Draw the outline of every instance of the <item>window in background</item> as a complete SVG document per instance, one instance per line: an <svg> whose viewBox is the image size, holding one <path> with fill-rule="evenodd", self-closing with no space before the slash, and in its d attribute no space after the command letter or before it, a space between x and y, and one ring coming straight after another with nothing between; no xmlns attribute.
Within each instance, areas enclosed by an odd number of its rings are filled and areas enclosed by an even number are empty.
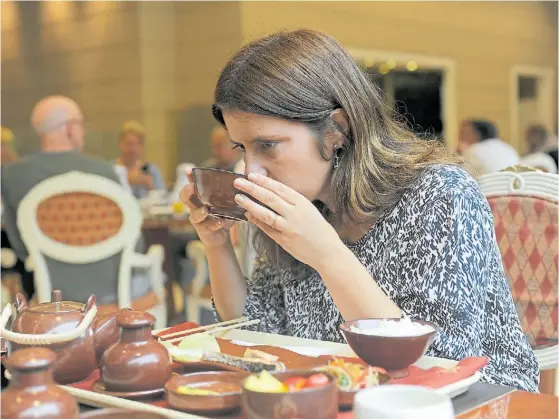
<svg viewBox="0 0 559 419"><path fill-rule="evenodd" d="M417 64L411 61L403 65L399 65L393 61L389 61L375 65L368 65L364 66L369 75L376 81L382 90L388 105L394 108L401 116L411 130L420 137L431 136L442 138L444 121L443 120L442 87L443 75L442 71L434 70L424 70L418 69Z"/></svg>

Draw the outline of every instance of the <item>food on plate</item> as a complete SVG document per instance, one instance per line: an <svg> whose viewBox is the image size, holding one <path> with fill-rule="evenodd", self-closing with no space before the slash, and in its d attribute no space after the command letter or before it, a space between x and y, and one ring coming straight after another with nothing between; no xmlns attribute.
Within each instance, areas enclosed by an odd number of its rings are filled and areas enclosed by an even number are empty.
<svg viewBox="0 0 559 419"><path fill-rule="evenodd" d="M160 341L168 350L173 360L179 362L197 362L202 360L204 353L208 351L219 353L221 350L215 337L206 333L196 333L187 336L176 346L167 341Z"/></svg>
<svg viewBox="0 0 559 419"><path fill-rule="evenodd" d="M240 382L221 381L208 381L186 385L179 385L176 391L180 394L186 395L209 396L218 395L226 393L236 393L240 392Z"/></svg>
<svg viewBox="0 0 559 419"><path fill-rule="evenodd" d="M277 362L279 358L280 357L258 350L249 348L248 350L247 348L244 354L244 358L253 358L260 359L272 362Z"/></svg>
<svg viewBox="0 0 559 419"><path fill-rule="evenodd" d="M409 317L405 317L400 320L381 320L372 328L361 328L350 325L350 332L368 335L395 337L400 337L421 336L433 332L434 330L432 326L414 322Z"/></svg>
<svg viewBox="0 0 559 419"><path fill-rule="evenodd" d="M294 376L281 381L266 371L262 371L259 375L250 375L244 382L244 387L249 390L257 392L278 393L295 392L306 389L327 386L329 383L329 377L322 373L314 373L308 377Z"/></svg>
<svg viewBox="0 0 559 419"><path fill-rule="evenodd" d="M176 389L179 394L188 395L198 395L202 396L219 395L220 393L216 391L206 389L202 388L198 388L190 386L180 386Z"/></svg>
<svg viewBox="0 0 559 419"><path fill-rule="evenodd" d="M202 357L202 361L214 362L224 364L246 371L256 373L263 371L282 371L286 368L283 363L276 361L271 361L260 358L255 358L237 357L230 355L212 352L205 352Z"/></svg>
<svg viewBox="0 0 559 419"><path fill-rule="evenodd" d="M328 365L317 369L317 370L331 373L336 379L337 388L342 391L356 391L362 389L376 386L381 383L380 376L382 374L387 374L386 370L378 367L369 366L359 363L346 362L343 359L335 358Z"/></svg>

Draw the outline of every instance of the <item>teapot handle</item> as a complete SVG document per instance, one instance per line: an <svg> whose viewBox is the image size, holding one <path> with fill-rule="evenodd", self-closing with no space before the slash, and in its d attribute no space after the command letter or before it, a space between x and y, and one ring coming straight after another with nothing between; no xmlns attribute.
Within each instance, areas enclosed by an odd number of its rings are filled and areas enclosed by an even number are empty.
<svg viewBox="0 0 559 419"><path fill-rule="evenodd" d="M12 314L12 304L7 304L2 313L0 320L0 336L11 342L24 345L47 345L67 342L80 336L85 333L87 329L92 323L97 313L97 308L95 304L89 309L79 324L72 331L53 334L25 334L13 332L6 329L6 325Z"/></svg>

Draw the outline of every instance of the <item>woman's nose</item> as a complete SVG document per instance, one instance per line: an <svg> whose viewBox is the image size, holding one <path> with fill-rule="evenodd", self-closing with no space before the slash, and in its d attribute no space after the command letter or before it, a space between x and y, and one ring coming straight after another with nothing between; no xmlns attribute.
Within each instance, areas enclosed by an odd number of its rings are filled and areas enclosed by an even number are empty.
<svg viewBox="0 0 559 419"><path fill-rule="evenodd" d="M265 176L268 176L268 171L261 165L256 162L246 162L245 160L245 174L247 175L250 173L257 173L261 174Z"/></svg>

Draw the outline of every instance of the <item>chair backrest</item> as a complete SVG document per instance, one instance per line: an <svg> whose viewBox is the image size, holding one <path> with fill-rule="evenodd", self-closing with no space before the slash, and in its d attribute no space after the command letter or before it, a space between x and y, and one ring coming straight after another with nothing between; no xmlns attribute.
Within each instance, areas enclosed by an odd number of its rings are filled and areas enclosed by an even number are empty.
<svg viewBox="0 0 559 419"><path fill-rule="evenodd" d="M129 258L141 233L142 217L136 200L117 183L101 176L75 171L43 180L30 190L21 202L18 209L18 228L35 267L36 285L39 303L49 299L51 287L45 256L63 263L74 264L84 264L97 262L121 252L120 272L129 270Z"/></svg>
<svg viewBox="0 0 559 419"><path fill-rule="evenodd" d="M495 232L512 293L524 331L534 346L557 337L558 297L558 199L559 176L550 173L535 172L500 172L480 177L480 185L491 207L495 221Z"/></svg>
<svg viewBox="0 0 559 419"><path fill-rule="evenodd" d="M188 179L186 175L186 168L192 168L197 167L191 163L182 163L177 166L176 171L176 178L174 186L170 196L170 201L171 203L180 201L179 194L181 190L185 185L189 183Z"/></svg>

